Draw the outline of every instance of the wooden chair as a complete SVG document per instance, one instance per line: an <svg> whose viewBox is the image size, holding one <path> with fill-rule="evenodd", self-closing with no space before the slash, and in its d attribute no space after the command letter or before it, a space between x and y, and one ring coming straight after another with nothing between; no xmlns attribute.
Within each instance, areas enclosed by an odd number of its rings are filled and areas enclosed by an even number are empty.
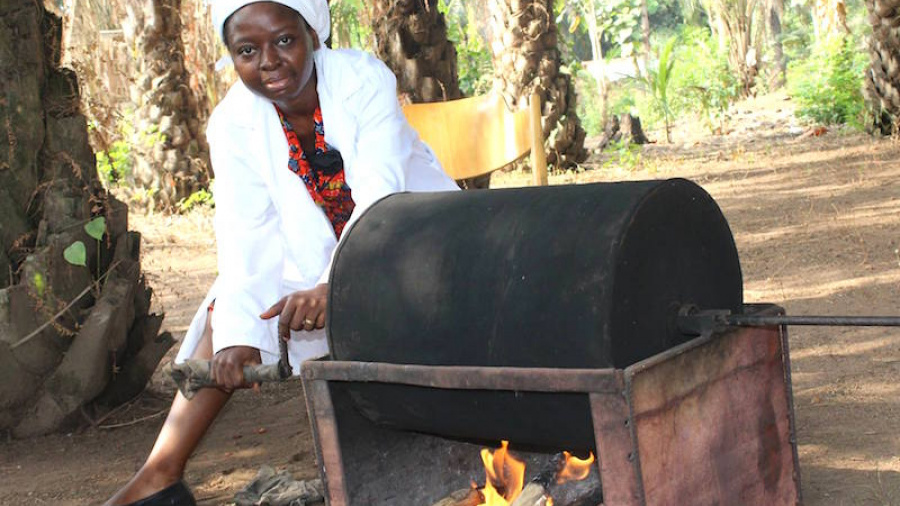
<svg viewBox="0 0 900 506"><path fill-rule="evenodd" d="M442 102L406 105L403 109L405 116L424 142L430 146L448 174L456 180L471 178L487 174L522 158L530 152L533 171L533 184L543 186L548 184L546 157L543 147L543 137L541 123L541 106L539 94L532 94L530 106L514 112L508 111L502 98L494 94Z"/></svg>

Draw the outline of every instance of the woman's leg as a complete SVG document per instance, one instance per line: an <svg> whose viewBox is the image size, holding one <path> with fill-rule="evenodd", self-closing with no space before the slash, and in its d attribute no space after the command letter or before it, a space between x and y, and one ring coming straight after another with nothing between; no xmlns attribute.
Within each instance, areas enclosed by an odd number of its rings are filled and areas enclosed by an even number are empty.
<svg viewBox="0 0 900 506"><path fill-rule="evenodd" d="M130 503L148 496L177 482L183 475L186 463L206 432L230 397L232 393L212 388L202 389L189 401L178 392L165 422L145 463L132 479L107 502L106 506L121 505ZM212 359L212 334L210 322L210 313L207 317L206 328L192 359Z"/></svg>

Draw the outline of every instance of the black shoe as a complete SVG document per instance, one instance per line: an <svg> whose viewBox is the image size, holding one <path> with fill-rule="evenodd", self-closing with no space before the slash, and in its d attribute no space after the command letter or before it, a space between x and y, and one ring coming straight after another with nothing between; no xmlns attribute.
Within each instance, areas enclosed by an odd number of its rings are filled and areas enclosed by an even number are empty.
<svg viewBox="0 0 900 506"><path fill-rule="evenodd" d="M174 484L147 497L131 503L126 506L196 506L195 500L192 494L183 481L179 481Z"/></svg>

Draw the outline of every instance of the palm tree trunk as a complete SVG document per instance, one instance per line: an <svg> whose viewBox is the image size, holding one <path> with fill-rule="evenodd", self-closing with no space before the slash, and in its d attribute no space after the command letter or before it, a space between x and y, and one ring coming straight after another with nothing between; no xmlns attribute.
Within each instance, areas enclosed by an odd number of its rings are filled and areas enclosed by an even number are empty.
<svg viewBox="0 0 900 506"><path fill-rule="evenodd" d="M643 56L645 69L649 68L649 65L651 57L650 30L649 12L647 0L641 0L641 28L642 34Z"/></svg>
<svg viewBox="0 0 900 506"><path fill-rule="evenodd" d="M138 393L173 340L156 339L162 316L148 315L151 295L141 274L139 260L140 236L127 230L127 206L105 193L97 180L95 160L88 141L87 122L81 112L79 88L75 73L60 67L62 22L33 0L7 0L0 3L0 48L16 58L0 58L0 119L0 127L7 142L0 144L0 430L16 437L30 437L55 431L75 414L89 414L85 407L107 388L121 388L126 382L132 397ZM132 375L131 360L148 347L152 353L142 355L152 362L146 375L132 383L121 378ZM85 224L102 216L106 225L100 241L85 230ZM123 374L113 375L114 366Z"/></svg>
<svg viewBox="0 0 900 506"><path fill-rule="evenodd" d="M767 9L767 15L769 34L771 40L773 52L774 68L769 82L770 88L774 90L783 87L786 82L786 61L784 55L782 40L782 19L784 12L784 0L770 0Z"/></svg>
<svg viewBox="0 0 900 506"><path fill-rule="evenodd" d="M759 26L755 19L759 0L739 0L735 1L715 0L709 4L709 8L721 22L722 33L728 41L729 53L729 64L736 73L741 84L741 96L749 96L752 92L759 69Z"/></svg>
<svg viewBox="0 0 900 506"><path fill-rule="evenodd" d="M209 178L208 150L199 117L203 117L196 99L188 86L189 76L185 70L184 49L180 14L181 0L138 0L127 5L127 19L123 26L126 42L135 49L137 60L137 75L131 89L131 98L135 108L135 134L131 142L135 157L132 174L126 177L125 190L132 192L132 201L138 204L144 203L158 209L173 210L179 201L208 186Z"/></svg>
<svg viewBox="0 0 900 506"><path fill-rule="evenodd" d="M594 2L588 2L586 19L592 51L592 58L593 64L589 70L596 83L599 102L599 111L602 125L606 125L608 108L607 100L608 98L608 82L606 76L605 61L602 46L602 29L598 26L597 21L596 7Z"/></svg>
<svg viewBox="0 0 900 506"><path fill-rule="evenodd" d="M873 30L869 46L871 63L865 75L864 92L873 120L871 129L886 135L896 134L900 125L900 55L900 34L895 27L900 25L900 0L865 0Z"/></svg>
<svg viewBox="0 0 900 506"><path fill-rule="evenodd" d="M562 169L571 168L588 157L584 145L585 133L576 114L576 97L571 75L560 72L561 64L560 54L557 44L558 34L551 0L488 0L488 7L491 13L491 45L495 74L494 89L503 95L510 108L522 107L534 91L541 96L543 104L543 132L547 142L547 163Z"/></svg>
<svg viewBox="0 0 900 506"><path fill-rule="evenodd" d="M461 97L457 72L457 55L454 45L447 39L447 27L444 17L437 8L438 0L374 0L369 4L373 23L377 56L388 65L397 76L399 92L414 104L449 100Z"/></svg>

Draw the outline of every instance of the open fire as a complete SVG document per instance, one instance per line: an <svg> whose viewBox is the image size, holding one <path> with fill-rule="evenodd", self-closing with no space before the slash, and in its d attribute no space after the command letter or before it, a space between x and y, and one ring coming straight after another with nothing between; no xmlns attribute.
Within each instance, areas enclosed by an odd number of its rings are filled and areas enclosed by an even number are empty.
<svg viewBox="0 0 900 506"><path fill-rule="evenodd" d="M482 500L475 506L554 506L554 491L562 491L562 486L569 482L585 480L591 475L592 465L595 460L593 453L586 459L580 459L565 451L554 460L555 468L542 471L536 478L526 485L524 480L526 464L510 454L507 441L503 441L501 447L493 452L487 449L482 449L481 454L486 474L485 487L479 490ZM599 479L595 490L586 486L587 494L599 495ZM562 503L557 506L564 506L571 503Z"/></svg>

